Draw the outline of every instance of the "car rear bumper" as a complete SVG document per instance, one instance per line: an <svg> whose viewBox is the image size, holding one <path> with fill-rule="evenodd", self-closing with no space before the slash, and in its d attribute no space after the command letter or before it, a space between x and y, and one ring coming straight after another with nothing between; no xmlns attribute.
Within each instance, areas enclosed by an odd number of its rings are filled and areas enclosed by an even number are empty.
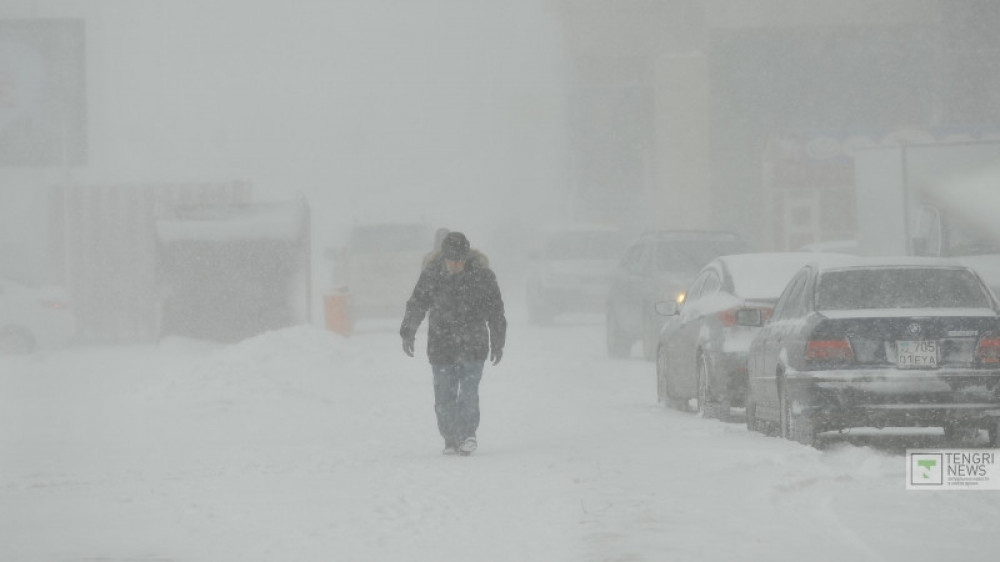
<svg viewBox="0 0 1000 562"><path fill-rule="evenodd" d="M854 370L796 373L785 375L793 411L806 415L819 427L827 429L868 426L881 427L905 427L940 426L951 423L974 425L983 424L1000 416L1000 370L972 369L906 370L887 369L883 370Z"/></svg>

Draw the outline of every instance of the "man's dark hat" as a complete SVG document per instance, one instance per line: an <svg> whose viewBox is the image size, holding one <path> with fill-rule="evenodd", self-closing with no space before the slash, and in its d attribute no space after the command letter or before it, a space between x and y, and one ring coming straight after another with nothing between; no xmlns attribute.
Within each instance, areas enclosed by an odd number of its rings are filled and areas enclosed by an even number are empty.
<svg viewBox="0 0 1000 562"><path fill-rule="evenodd" d="M462 261L467 259L470 247L470 244L465 235L459 232L450 232L444 238L441 245L441 250L445 259L453 261Z"/></svg>

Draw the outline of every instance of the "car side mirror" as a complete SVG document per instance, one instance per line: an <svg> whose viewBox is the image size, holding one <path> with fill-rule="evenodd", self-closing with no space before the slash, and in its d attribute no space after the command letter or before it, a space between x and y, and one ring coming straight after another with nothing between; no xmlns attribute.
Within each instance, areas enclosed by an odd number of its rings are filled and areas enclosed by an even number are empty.
<svg viewBox="0 0 1000 562"><path fill-rule="evenodd" d="M679 310L678 303L671 301L662 301L655 304L655 309L658 314L664 316L672 316L677 315Z"/></svg>
<svg viewBox="0 0 1000 562"><path fill-rule="evenodd" d="M736 314L736 320L737 324L742 326L759 327L763 325L764 320L762 312L760 309L752 308L745 308L737 311Z"/></svg>

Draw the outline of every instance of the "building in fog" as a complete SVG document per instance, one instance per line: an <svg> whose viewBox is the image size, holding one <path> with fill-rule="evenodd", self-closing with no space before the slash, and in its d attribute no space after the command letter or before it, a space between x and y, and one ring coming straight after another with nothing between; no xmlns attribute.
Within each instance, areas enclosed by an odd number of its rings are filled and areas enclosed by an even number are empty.
<svg viewBox="0 0 1000 562"><path fill-rule="evenodd" d="M902 0L837 2L784 0L553 0L563 23L571 60L572 178L580 217L654 228L724 228L743 233L763 248L794 249L803 244L854 236L854 196L850 148L853 142L892 142L930 138L978 138L995 130L1000 120L1000 46L1000 3L986 1ZM822 157L812 148L834 144L839 152Z"/></svg>
<svg viewBox="0 0 1000 562"><path fill-rule="evenodd" d="M304 200L253 205L249 181L233 181L220 138L166 130L172 119L198 122L199 116L170 89L192 72L186 66L180 73L149 53L176 40L166 36L142 35L143 26L156 27L158 18L114 11L121 5L95 0L79 2L13 0L0 6L0 276L28 286L55 285L68 287L81 339L93 341L150 341L165 333L229 340L309 320L311 292L309 207ZM167 79L149 82L145 91L132 82L138 70ZM108 33L110 13L119 18L115 33ZM199 163L220 162L207 173ZM145 54L136 46L154 44ZM195 211L165 212L190 207Z"/></svg>

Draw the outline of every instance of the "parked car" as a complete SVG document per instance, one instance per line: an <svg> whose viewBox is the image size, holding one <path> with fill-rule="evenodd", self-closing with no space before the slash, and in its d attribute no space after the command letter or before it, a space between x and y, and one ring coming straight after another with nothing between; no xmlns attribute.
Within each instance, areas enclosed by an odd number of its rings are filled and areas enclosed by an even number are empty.
<svg viewBox="0 0 1000 562"><path fill-rule="evenodd" d="M638 340L642 340L643 356L648 360L655 360L658 335L665 319L654 311L656 302L672 300L685 290L699 270L713 258L723 255L745 253L749 251L747 243L734 233L714 231L651 231L643 234L627 248L613 276L606 304L606 342L609 355L613 357L625 357L630 354L633 344Z"/></svg>
<svg viewBox="0 0 1000 562"><path fill-rule="evenodd" d="M67 292L61 287L28 287L0 277L0 355L29 353L38 348L53 348L68 345L74 340L76 333L76 322Z"/></svg>
<svg viewBox="0 0 1000 562"><path fill-rule="evenodd" d="M925 258L900 258L891 262L854 258L849 261L815 263L802 268L787 285L768 320L752 342L748 364L747 424L750 429L773 433L808 444L815 444L819 432L855 427L943 427L948 441L960 441L985 428L994 447L997 443L997 417L1000 412L1000 317L996 300L975 270L951 262ZM760 318L743 317L753 326Z"/></svg>
<svg viewBox="0 0 1000 562"><path fill-rule="evenodd" d="M334 286L347 291L350 314L354 319L400 317L405 309L405 304L420 273L425 256L434 249L434 230L421 223L385 223L360 225L353 228L347 245L337 251L328 251L327 255L334 260Z"/></svg>
<svg viewBox="0 0 1000 562"><path fill-rule="evenodd" d="M601 225L573 225L546 228L540 235L540 247L532 251L526 288L527 306L530 320L535 323L546 323L561 314L577 312L602 312L611 282L611 277L618 259L625 245L620 229Z"/></svg>
<svg viewBox="0 0 1000 562"><path fill-rule="evenodd" d="M659 335L656 360L658 401L687 410L691 399L697 399L697 410L707 417L728 418L730 407L744 407L746 392L746 364L750 343L760 327L741 325L737 320L742 314L755 313L764 319L768 318L778 297L794 274L805 265L816 260L819 253L760 253L725 256L714 259L699 272L685 293L683 302L667 301L657 303L656 310L667 319Z"/></svg>

